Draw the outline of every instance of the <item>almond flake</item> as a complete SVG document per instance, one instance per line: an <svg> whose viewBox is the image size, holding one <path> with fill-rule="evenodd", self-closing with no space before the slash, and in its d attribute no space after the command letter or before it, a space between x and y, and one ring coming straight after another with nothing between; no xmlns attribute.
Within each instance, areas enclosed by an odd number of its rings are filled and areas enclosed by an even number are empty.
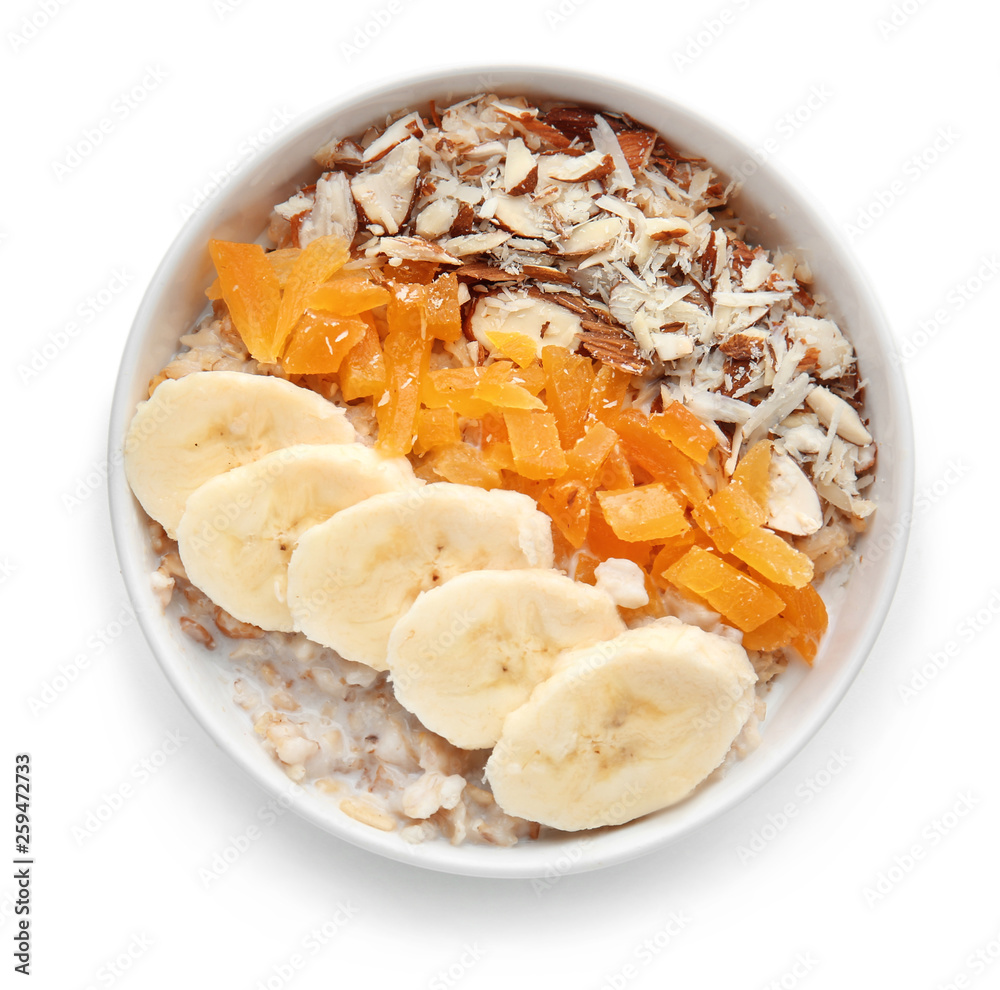
<svg viewBox="0 0 1000 990"><path fill-rule="evenodd" d="M775 427L779 424L793 411L798 408L815 387L808 374L801 374L797 378L773 391L771 395L757 406L751 416L743 426L742 433L746 439L748 446L752 446L757 440L762 439Z"/></svg>
<svg viewBox="0 0 1000 990"><path fill-rule="evenodd" d="M823 525L823 513L817 492L802 470L788 454L774 449L770 462L769 477L770 481L767 508L766 526L791 535L806 536L818 531Z"/></svg>
<svg viewBox="0 0 1000 990"><path fill-rule="evenodd" d="M300 224L298 234L298 245L303 248L318 237L332 235L340 236L349 243L354 239L358 226L358 216L348 177L343 172L331 172L317 180L312 209Z"/></svg>
<svg viewBox="0 0 1000 990"><path fill-rule="evenodd" d="M362 162L366 164L376 162L400 144L412 137L422 137L424 133L424 124L417 113L412 113L394 122L366 148L362 157Z"/></svg>
<svg viewBox="0 0 1000 990"><path fill-rule="evenodd" d="M572 229L562 242L562 254L567 255L591 254L606 247L613 242L623 233L624 227L622 220L617 217L601 217L581 224Z"/></svg>
<svg viewBox="0 0 1000 990"><path fill-rule="evenodd" d="M824 425L829 426L835 422L834 431L846 440L863 447L872 443L872 436L864 426L856 410L847 402L824 387L818 385L810 394L807 401Z"/></svg>
<svg viewBox="0 0 1000 990"><path fill-rule="evenodd" d="M511 196L500 192L495 198L492 218L497 225L512 233L531 238L547 239L555 235L555 230L544 211L538 208L528 196Z"/></svg>
<svg viewBox="0 0 1000 990"><path fill-rule="evenodd" d="M567 284L572 284L572 275L555 268L544 266L525 264L522 268L523 277L533 279L540 282L549 282Z"/></svg>
<svg viewBox="0 0 1000 990"><path fill-rule="evenodd" d="M372 254L378 253L385 254L391 258L459 265L461 262L459 258L447 252L439 245L418 237L397 236L380 238L376 250L368 252Z"/></svg>
<svg viewBox="0 0 1000 990"><path fill-rule="evenodd" d="M538 166L534 156L521 138L514 138L507 144L503 175L503 188L509 195L519 196L534 192L537 184L538 174Z"/></svg>
<svg viewBox="0 0 1000 990"><path fill-rule="evenodd" d="M548 165L547 174L550 178L563 182L584 182L605 177L614 171L614 163L612 157L606 154L600 154L596 151L587 153L577 157L572 157L565 155L559 156L560 161Z"/></svg>
<svg viewBox="0 0 1000 990"><path fill-rule="evenodd" d="M359 210L364 214L370 224L379 225L390 234L396 234L410 210L419 169L420 144L416 139L411 138L399 144L375 165L357 174L350 182L351 190Z"/></svg>
<svg viewBox="0 0 1000 990"><path fill-rule="evenodd" d="M554 147L567 147L571 142L558 130L537 119L537 110L531 111L494 101L491 106L499 115L517 123L526 131L548 140Z"/></svg>
<svg viewBox="0 0 1000 990"><path fill-rule="evenodd" d="M579 107L568 106L550 109L542 116L542 120L548 125L555 127L568 138L584 140L589 137L589 132L595 127L595 112Z"/></svg>
<svg viewBox="0 0 1000 990"><path fill-rule="evenodd" d="M600 323L583 320L581 324L583 331L580 336L581 347L595 358L631 374L641 374L648 370L649 362L644 356L642 350L631 335L623 330Z"/></svg>
<svg viewBox="0 0 1000 990"><path fill-rule="evenodd" d="M451 198L441 198L433 201L423 208L417 215L415 223L415 231L419 236L430 239L437 238L450 231L459 211L460 202Z"/></svg>
<svg viewBox="0 0 1000 990"><path fill-rule="evenodd" d="M791 291L777 292L760 291L762 292L714 292L714 300L716 305L742 309L758 306L769 306L776 302L790 298Z"/></svg>
<svg viewBox="0 0 1000 990"><path fill-rule="evenodd" d="M504 231L491 231L453 237L442 242L441 247L455 256L462 257L472 254L491 251L503 244L510 239L510 234Z"/></svg>
<svg viewBox="0 0 1000 990"><path fill-rule="evenodd" d="M314 197L301 193L297 193L286 201L274 207L274 212L286 220L290 220L294 217L311 210L314 201Z"/></svg>
<svg viewBox="0 0 1000 990"><path fill-rule="evenodd" d="M694 349L694 342L683 333L667 333L651 330L650 334L656 354L662 361L673 361L692 354Z"/></svg>
<svg viewBox="0 0 1000 990"><path fill-rule="evenodd" d="M333 139L318 150L314 156L314 160L323 168L329 170L360 167L363 151L359 145L350 139Z"/></svg>
<svg viewBox="0 0 1000 990"><path fill-rule="evenodd" d="M656 136L654 132L643 130L631 130L627 131L620 131L617 135L618 142L628 166L633 172L646 167L656 140Z"/></svg>
<svg viewBox="0 0 1000 990"><path fill-rule="evenodd" d="M594 144L595 152L605 155L609 155L614 165L611 186L612 191L617 188L629 190L634 188L635 180L621 147L613 130L603 116L599 115L595 117L595 128L590 132Z"/></svg>
<svg viewBox="0 0 1000 990"><path fill-rule="evenodd" d="M529 276L525 273L513 274L495 266L482 263L468 263L455 270L455 274L458 278L478 282L502 282L513 281L518 282Z"/></svg>

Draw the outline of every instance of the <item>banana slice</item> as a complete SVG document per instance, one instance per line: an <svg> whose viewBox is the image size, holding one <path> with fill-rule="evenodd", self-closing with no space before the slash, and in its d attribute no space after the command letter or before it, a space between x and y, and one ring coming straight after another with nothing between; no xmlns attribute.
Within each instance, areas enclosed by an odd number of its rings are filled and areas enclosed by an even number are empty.
<svg viewBox="0 0 1000 990"><path fill-rule="evenodd" d="M462 749L491 748L499 737L505 716L526 702L535 686L551 674L560 653L571 648L613 638L626 629L614 602L607 593L551 570L474 571L454 577L444 585L421 594L393 628L388 645L388 662L396 698L429 728Z"/></svg>
<svg viewBox="0 0 1000 990"><path fill-rule="evenodd" d="M129 485L148 515L159 522L173 539L189 494L210 478L278 449L296 444L326 444L354 442L357 434L341 409L314 392L277 378L239 372L206 371L162 382L148 400L139 405L130 425L124 446L124 465Z"/></svg>
<svg viewBox="0 0 1000 990"><path fill-rule="evenodd" d="M379 670L387 669L386 652L391 629L420 594L469 570L500 570L553 567L552 525L529 496L507 490L487 490L444 482L428 484L418 490L377 496L355 506L304 534L289 566L288 601L297 628L314 641L334 649L347 659L363 662Z"/></svg>
<svg viewBox="0 0 1000 990"><path fill-rule="evenodd" d="M352 505L376 494L419 487L406 458L387 458L361 443L325 445L300 444L278 450L208 480L190 495L177 530L179 553L190 581L235 618L270 630L291 631L295 628L286 601L287 567L297 540L304 531Z"/></svg>
<svg viewBox="0 0 1000 990"><path fill-rule="evenodd" d="M609 641L563 654L558 671L536 688L528 702L509 715L485 771L498 804L505 812L560 829L573 830L620 824L681 801L720 764L753 709L756 674L742 646L670 617L630 630Z"/></svg>

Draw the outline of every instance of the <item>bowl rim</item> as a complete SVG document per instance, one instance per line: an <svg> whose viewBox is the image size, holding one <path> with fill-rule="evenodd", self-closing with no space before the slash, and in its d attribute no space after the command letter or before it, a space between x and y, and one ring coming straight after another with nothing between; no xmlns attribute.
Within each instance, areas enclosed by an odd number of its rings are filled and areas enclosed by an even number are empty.
<svg viewBox="0 0 1000 990"><path fill-rule="evenodd" d="M583 85L658 105L689 129L704 131L750 157L751 148L719 125L658 92L607 75L540 66L526 62L478 66L463 64L417 73L401 73L372 86L357 86L337 100L316 108L243 168L208 204L184 221L149 281L130 328L117 373L108 434L109 504L113 537L125 585L147 643L168 681L207 735L270 796L278 795L292 810L326 832L388 859L458 875L522 879L581 872L628 861L684 838L730 811L766 784L804 748L838 706L872 650L887 615L903 568L910 525L914 484L912 415L900 364L894 359L895 345L874 290L839 229L800 193L798 182L770 159L758 166L778 182L792 207L804 216L845 273L870 323L876 349L896 371L886 375L887 400L902 453L893 467L893 505L879 508L893 511L895 538L886 552L884 578L858 636L853 654L807 719L783 740L781 752L755 771L743 775L738 784L720 790L701 815L665 830L654 828L561 834L555 842L521 843L509 850L468 844L456 847L439 840L410 846L396 832L384 833L325 813L307 790L291 783L279 769L269 774L223 731L218 713L186 675L162 629L163 617L131 540L128 522L138 509L125 478L122 454L123 429L135 408L130 392L147 342L148 331L172 272L191 251L204 247L211 228L241 197L248 179L281 156L309 131L364 102L398 95L398 106L407 105L407 89L465 87L469 93L480 80L501 91L522 90L527 96L544 85L568 90ZM532 77L522 85L520 76Z"/></svg>

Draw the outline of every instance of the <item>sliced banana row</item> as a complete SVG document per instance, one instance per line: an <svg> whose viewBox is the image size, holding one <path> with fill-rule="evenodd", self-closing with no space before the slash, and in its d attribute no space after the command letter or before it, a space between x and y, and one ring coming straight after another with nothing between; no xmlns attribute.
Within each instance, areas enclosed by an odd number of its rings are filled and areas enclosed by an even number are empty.
<svg viewBox="0 0 1000 990"><path fill-rule="evenodd" d="M500 737L505 717L528 700L534 688L551 675L562 650L611 638L626 630L616 605L607 594L552 570L477 570L454 578L445 585L421 594L394 626L388 644L392 682L397 699L429 728L462 749L491 748Z"/></svg>
<svg viewBox="0 0 1000 990"><path fill-rule="evenodd" d="M300 536L334 514L381 493L416 488L419 484L406 458L386 458L361 443L324 445L296 445L273 451L255 461L230 470L205 482L190 495L176 532L180 557L190 580L233 617L269 630L290 632L296 629L287 601L288 566Z"/></svg>
<svg viewBox="0 0 1000 990"><path fill-rule="evenodd" d="M124 465L129 485L146 512L174 538L189 495L204 482L235 467L255 461L266 453L295 444L336 444L356 441L356 433L343 410L319 395L282 379L240 372L207 371L160 383L150 398L139 405L125 439Z"/></svg>
<svg viewBox="0 0 1000 990"><path fill-rule="evenodd" d="M485 770L499 805L509 813L563 830L619 824L684 799L722 760L752 711L756 676L743 647L670 618L627 631L611 595L556 572L550 521L527 494L418 481L407 458L388 458L358 441L342 410L313 392L274 378L232 372L205 372L162 383L136 413L126 440L125 464L129 482L143 507L175 538L190 581L235 618L271 630L298 631L347 658L389 672L398 700L428 727L462 749L494 748Z"/></svg>
<svg viewBox="0 0 1000 990"><path fill-rule="evenodd" d="M288 572L288 603L298 628L310 639L330 647L347 658L387 670L387 647L393 627L421 594L469 571L554 567L554 555L550 522L531 498L516 492L483 489L443 482L366 499L303 534Z"/></svg>
<svg viewBox="0 0 1000 990"><path fill-rule="evenodd" d="M688 796L722 761L754 708L756 674L742 646L669 617L625 632L609 641L563 653L557 670L534 690L528 701L505 718L502 734L485 767L497 803L509 813L559 829L576 830L619 824L669 806Z"/></svg>
<svg viewBox="0 0 1000 990"><path fill-rule="evenodd" d="M125 443L125 466L130 485L146 511L177 539L180 556L191 582L234 617L272 631L300 631L349 658L386 670L386 648L391 629L420 593L465 572L479 569L552 568L554 557L550 522L530 497L514 492L490 491L445 483L427 485L416 478L406 457L385 457L359 441L343 410L313 392L280 379L236 372L202 372L162 383L134 415Z"/></svg>

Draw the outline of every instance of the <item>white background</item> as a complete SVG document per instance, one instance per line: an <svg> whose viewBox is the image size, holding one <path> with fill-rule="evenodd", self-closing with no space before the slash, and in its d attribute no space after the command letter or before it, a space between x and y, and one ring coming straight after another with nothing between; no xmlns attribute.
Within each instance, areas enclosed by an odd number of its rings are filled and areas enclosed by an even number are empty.
<svg viewBox="0 0 1000 990"><path fill-rule="evenodd" d="M12 2L0 18L4 122L0 259L4 288L2 410L6 459L0 553L6 680L2 759L27 750L33 757L33 986L49 988L274 987L646 987L994 987L1000 985L1000 910L995 893L1000 857L995 723L998 691L995 461L997 257L997 11L973 0L664 2L403 0L370 3L180 0L156 6L119 0ZM904 352L917 429L917 500L905 574L881 638L845 700L805 750L758 794L695 836L642 860L538 888L529 881L489 881L426 873L353 849L287 814L269 824L218 880L204 872L252 822L262 823L268 798L220 753L171 691L134 623L119 627L126 601L112 546L103 472L106 426L118 360L142 291L198 194L233 157L252 168L246 143L285 115L305 115L353 87L444 64L514 60L600 71L681 100L755 147L776 141L775 160L840 228L868 226L852 238ZM12 971L11 879L0 881L1 969ZM69 152L105 116L114 126L75 166ZM126 785L120 808L91 835L81 826ZM13 786L0 814L3 857L12 845ZM53 340L37 374L22 371ZM376 37L353 41L367 21Z"/></svg>

